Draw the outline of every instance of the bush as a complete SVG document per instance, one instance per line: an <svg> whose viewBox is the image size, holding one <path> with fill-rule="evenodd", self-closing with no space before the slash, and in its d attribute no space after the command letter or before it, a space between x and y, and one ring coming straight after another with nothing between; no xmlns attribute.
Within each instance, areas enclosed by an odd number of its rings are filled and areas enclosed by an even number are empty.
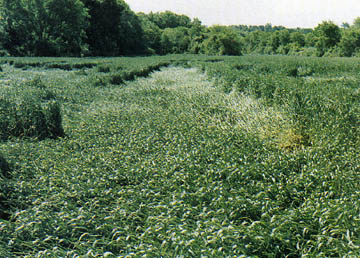
<svg viewBox="0 0 360 258"><path fill-rule="evenodd" d="M327 49L329 50L325 52L323 56L326 57L337 57L341 56L341 49L338 47L334 47L329 49Z"/></svg>
<svg viewBox="0 0 360 258"><path fill-rule="evenodd" d="M314 57L317 56L317 52L316 48L312 47L304 47L306 48L302 48L302 50L297 53L297 55L302 56Z"/></svg>
<svg viewBox="0 0 360 258"><path fill-rule="evenodd" d="M360 58L360 50L356 51L353 55L353 57L355 57Z"/></svg>

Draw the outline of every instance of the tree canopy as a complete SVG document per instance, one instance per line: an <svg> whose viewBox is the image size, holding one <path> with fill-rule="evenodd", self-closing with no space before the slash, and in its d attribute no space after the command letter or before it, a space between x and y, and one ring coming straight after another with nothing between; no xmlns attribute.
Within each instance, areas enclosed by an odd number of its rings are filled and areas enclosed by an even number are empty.
<svg viewBox="0 0 360 258"><path fill-rule="evenodd" d="M264 54L299 55L334 56L351 56L360 55L360 17L356 18L351 25L343 23L341 27L330 21L325 21L319 24L315 29L299 28L286 28L282 26L274 26L269 23L258 26L243 25L227 26L204 26L199 19L192 19L188 16L167 11L135 14L123 0L0 0L1 7L0 24L0 54L8 54L16 56L112 56L127 55L188 53L218 55L237 55L253 53Z"/></svg>
<svg viewBox="0 0 360 258"><path fill-rule="evenodd" d="M343 35L339 43L339 47L341 52L341 55L349 57L360 51L360 27L358 28L354 27L356 28L350 28L343 32Z"/></svg>
<svg viewBox="0 0 360 258"><path fill-rule="evenodd" d="M336 46L336 44L340 41L341 37L341 31L339 27L337 25L330 21L324 21L315 28L315 34L318 38L316 44L316 46L319 52L320 57L321 56L329 49Z"/></svg>
<svg viewBox="0 0 360 258"><path fill-rule="evenodd" d="M85 41L85 30L88 25L88 14L83 3L79 0L2 0L2 18L1 22L3 33L1 38L3 47L12 55L31 55L42 56L77 55L86 48Z"/></svg>
<svg viewBox="0 0 360 258"><path fill-rule="evenodd" d="M214 55L241 55L241 40L239 36L235 32L233 29L223 26L213 26L207 30L204 41L200 44L200 52L205 54Z"/></svg>
<svg viewBox="0 0 360 258"><path fill-rule="evenodd" d="M191 25L191 20L188 16L176 14L170 11L166 11L164 12L152 13L152 12L148 14L148 16L149 20L156 24L160 29L172 28L181 27L190 27Z"/></svg>
<svg viewBox="0 0 360 258"><path fill-rule="evenodd" d="M123 0L81 0L88 10L89 16L89 25L86 30L87 41L91 55L103 56L126 55L140 53L144 50L143 41L143 33L139 17L134 14Z"/></svg>

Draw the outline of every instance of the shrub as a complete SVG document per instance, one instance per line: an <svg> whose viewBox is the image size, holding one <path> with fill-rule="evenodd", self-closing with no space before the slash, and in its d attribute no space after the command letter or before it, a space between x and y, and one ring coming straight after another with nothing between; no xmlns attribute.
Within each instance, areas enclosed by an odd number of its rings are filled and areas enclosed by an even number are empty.
<svg viewBox="0 0 360 258"><path fill-rule="evenodd" d="M317 52L316 48L312 47L305 47L307 48L302 48L297 54L297 55L302 56L314 57L317 56Z"/></svg>
<svg viewBox="0 0 360 258"><path fill-rule="evenodd" d="M341 55L341 49L338 47L333 47L329 49L324 53L323 57L324 56L325 57L337 57Z"/></svg>

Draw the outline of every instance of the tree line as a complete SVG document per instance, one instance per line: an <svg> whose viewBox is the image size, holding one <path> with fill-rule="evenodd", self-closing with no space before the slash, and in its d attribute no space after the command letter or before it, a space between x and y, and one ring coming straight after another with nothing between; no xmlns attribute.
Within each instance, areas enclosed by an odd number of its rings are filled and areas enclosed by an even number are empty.
<svg viewBox="0 0 360 258"><path fill-rule="evenodd" d="M249 26L245 25L229 26L204 26L199 19L192 19L185 15L180 15L169 11L149 14L139 13L135 14L123 0L0 0L0 42L2 49L1 53L16 56L108 56L156 54L160 55L178 53L184 53L218 55L240 55L245 53L322 56L360 56L360 18L356 18L353 25L345 24L340 27L330 21L324 21L314 29L288 29L282 26L273 26L269 24L262 26Z"/></svg>
<svg viewBox="0 0 360 258"><path fill-rule="evenodd" d="M301 29L303 28L292 29L273 27L269 23L265 28L261 27L254 29L254 26L233 26L242 36L242 49L244 53L274 54L289 55L318 56L337 56L348 57L355 56L360 57L360 17L355 19L352 25L345 23L340 26L331 21L324 21L316 26L314 29Z"/></svg>

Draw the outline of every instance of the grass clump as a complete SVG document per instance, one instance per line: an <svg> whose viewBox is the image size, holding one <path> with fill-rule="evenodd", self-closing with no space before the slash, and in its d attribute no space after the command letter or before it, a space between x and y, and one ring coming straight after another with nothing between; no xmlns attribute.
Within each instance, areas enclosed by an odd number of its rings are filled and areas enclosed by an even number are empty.
<svg viewBox="0 0 360 258"><path fill-rule="evenodd" d="M39 139L54 138L64 136L64 131L61 122L62 120L60 106L57 102L53 101L44 104L31 98L25 98L17 103L11 102L5 99L0 99L0 137L2 140L6 140L11 137L34 137Z"/></svg>
<svg viewBox="0 0 360 258"><path fill-rule="evenodd" d="M109 73L111 70L110 66L105 65L102 65L98 66L98 72L103 73Z"/></svg>
<svg viewBox="0 0 360 258"><path fill-rule="evenodd" d="M10 170L9 164L8 164L6 160L0 152L0 177L7 177Z"/></svg>
<svg viewBox="0 0 360 258"><path fill-rule="evenodd" d="M8 220L10 216L9 211L9 203L7 199L10 190L9 185L7 181L10 175L10 167L7 161L1 153L0 154L0 223L2 219L3 220ZM0 255L1 253L1 246L0 248ZM1 242L1 237L0 240Z"/></svg>
<svg viewBox="0 0 360 258"><path fill-rule="evenodd" d="M12 84L10 87L1 89L0 104L0 139L5 140L9 139L11 137L34 137L39 139L54 138L64 136L64 131L62 125L62 120L60 104L56 99L55 95L42 81L39 77L35 77L35 78L20 84Z"/></svg>
<svg viewBox="0 0 360 258"><path fill-rule="evenodd" d="M112 75L110 81L111 84L115 85L119 85L123 83L126 78L127 77L123 75L125 74L114 74L116 75ZM127 79L129 79L128 77Z"/></svg>

